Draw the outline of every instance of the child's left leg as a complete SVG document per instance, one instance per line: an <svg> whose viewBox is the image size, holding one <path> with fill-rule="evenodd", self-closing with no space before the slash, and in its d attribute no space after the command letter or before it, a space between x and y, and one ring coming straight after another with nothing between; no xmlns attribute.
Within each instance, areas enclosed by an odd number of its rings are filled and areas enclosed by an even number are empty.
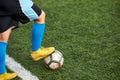
<svg viewBox="0 0 120 80"><path fill-rule="evenodd" d="M45 57L51 54L55 49L54 47L45 48L41 48L42 39L44 34L45 24L45 13L43 10L40 15L39 15L37 19L34 20L34 23L32 29L32 51L31 56L34 61L37 61L44 58Z"/></svg>

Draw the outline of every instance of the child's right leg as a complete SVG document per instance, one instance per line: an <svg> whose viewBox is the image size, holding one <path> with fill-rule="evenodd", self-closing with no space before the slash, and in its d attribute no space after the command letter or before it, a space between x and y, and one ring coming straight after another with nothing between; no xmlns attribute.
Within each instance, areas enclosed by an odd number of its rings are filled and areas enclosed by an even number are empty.
<svg viewBox="0 0 120 80"><path fill-rule="evenodd" d="M6 52L8 40L11 32L11 28L6 31L1 33L0 34L0 80L9 80L14 78L18 75L15 73L8 73L6 72L5 61L6 57L5 59L6 55Z"/></svg>

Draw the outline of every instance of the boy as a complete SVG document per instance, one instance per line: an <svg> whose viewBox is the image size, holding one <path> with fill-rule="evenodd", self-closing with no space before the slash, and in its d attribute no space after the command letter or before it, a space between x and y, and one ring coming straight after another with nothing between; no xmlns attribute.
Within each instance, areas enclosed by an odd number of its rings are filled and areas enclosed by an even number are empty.
<svg viewBox="0 0 120 80"><path fill-rule="evenodd" d="M42 38L44 34L45 22L45 14L43 10L42 10L37 6L30 0L1 0L0 3L0 80L9 80L14 78L18 75L15 73L8 73L6 72L5 63L5 58L7 45L10 34L12 30L13 29L17 28L18 24L18 22L20 22L24 24L30 21L33 21L34 19L34 25L33 23L31 34L32 32L32 47L31 58L35 61L37 61L44 58L45 57L51 54L55 49L54 47L44 48L40 48L41 46Z"/></svg>

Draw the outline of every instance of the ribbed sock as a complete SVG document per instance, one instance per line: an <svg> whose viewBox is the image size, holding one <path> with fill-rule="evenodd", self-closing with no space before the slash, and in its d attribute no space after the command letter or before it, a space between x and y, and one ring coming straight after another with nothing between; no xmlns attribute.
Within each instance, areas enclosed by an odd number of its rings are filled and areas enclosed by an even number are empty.
<svg viewBox="0 0 120 80"><path fill-rule="evenodd" d="M6 72L5 64L5 60L6 52L7 43L3 42L0 42L0 74L2 74Z"/></svg>
<svg viewBox="0 0 120 80"><path fill-rule="evenodd" d="M32 29L32 51L34 51L38 50L41 46L42 40L44 33L45 24L41 24L34 22Z"/></svg>

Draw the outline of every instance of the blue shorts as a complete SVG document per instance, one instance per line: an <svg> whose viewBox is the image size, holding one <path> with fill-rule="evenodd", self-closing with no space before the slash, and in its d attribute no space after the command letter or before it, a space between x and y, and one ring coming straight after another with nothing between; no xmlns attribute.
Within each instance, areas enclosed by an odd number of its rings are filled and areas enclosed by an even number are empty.
<svg viewBox="0 0 120 80"><path fill-rule="evenodd" d="M1 0L0 3L0 33L4 32L5 31L11 27L14 27L12 26L16 27L18 26L18 22L20 22L24 24L35 19L39 17L42 11L36 4L33 4L35 3L31 1L33 0Z"/></svg>

